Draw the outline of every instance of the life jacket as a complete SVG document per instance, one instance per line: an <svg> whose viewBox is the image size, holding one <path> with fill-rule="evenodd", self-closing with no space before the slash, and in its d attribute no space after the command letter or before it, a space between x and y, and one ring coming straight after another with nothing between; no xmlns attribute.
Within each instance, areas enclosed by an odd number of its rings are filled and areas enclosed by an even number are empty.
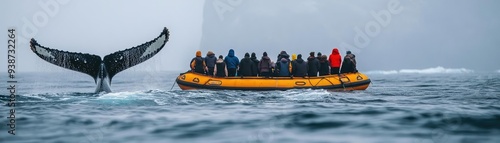
<svg viewBox="0 0 500 143"><path fill-rule="evenodd" d="M192 60L195 60L195 64L194 68L195 72L199 73L203 73L205 72L203 62L204 62L203 58L199 57L197 57Z"/></svg>

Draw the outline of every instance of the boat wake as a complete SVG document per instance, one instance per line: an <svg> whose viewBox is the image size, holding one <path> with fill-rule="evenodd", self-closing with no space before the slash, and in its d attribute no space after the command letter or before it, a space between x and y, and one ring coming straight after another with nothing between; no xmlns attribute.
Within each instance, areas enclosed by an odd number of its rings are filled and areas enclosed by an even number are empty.
<svg viewBox="0 0 500 143"><path fill-rule="evenodd" d="M409 69L393 70L389 70L385 71L381 70L371 71L365 72L368 74L382 74L386 75L391 74L461 74L472 73L475 71L473 70L472 70L464 68L445 68L441 66L438 66L438 67L422 69Z"/></svg>

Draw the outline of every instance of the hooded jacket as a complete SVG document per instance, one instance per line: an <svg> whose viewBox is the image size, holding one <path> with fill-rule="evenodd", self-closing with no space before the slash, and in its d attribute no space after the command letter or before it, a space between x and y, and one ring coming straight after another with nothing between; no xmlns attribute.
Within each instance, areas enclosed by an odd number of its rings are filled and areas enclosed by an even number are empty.
<svg viewBox="0 0 500 143"><path fill-rule="evenodd" d="M307 62L303 60L301 56L299 56L294 62L293 60L292 71L292 75L298 77L303 77L307 75L308 71L308 66Z"/></svg>
<svg viewBox="0 0 500 143"><path fill-rule="evenodd" d="M214 68L217 60L217 58L216 58L214 53L210 51L206 54L208 55L205 57L205 62L207 67L210 68Z"/></svg>
<svg viewBox="0 0 500 143"><path fill-rule="evenodd" d="M314 56L310 56L307 60L308 60L307 65L308 63L308 76L314 77L317 76L318 72L320 69L320 65L319 60L315 57Z"/></svg>
<svg viewBox="0 0 500 143"><path fill-rule="evenodd" d="M285 76L290 76L291 74L291 70L292 66L290 61L285 58L283 58L278 62L277 63L276 69L278 69L278 76L287 77Z"/></svg>
<svg viewBox="0 0 500 143"><path fill-rule="evenodd" d="M241 61L240 63L239 70L239 75L244 76L255 76L253 75L257 72L256 69L257 69L255 64L254 63L250 58L249 56L245 56Z"/></svg>
<svg viewBox="0 0 500 143"><path fill-rule="evenodd" d="M267 56L263 56L259 63L258 64L258 70L260 73L267 72L271 72L272 66L272 64L270 58Z"/></svg>
<svg viewBox="0 0 500 143"><path fill-rule="evenodd" d="M290 59L290 55L287 54L286 51L281 51L278 57L277 62L278 62L283 58L284 58L290 62L291 60Z"/></svg>
<svg viewBox="0 0 500 143"><path fill-rule="evenodd" d="M327 59L326 55L322 55L322 56L319 62L320 63L320 67L319 74L320 76L324 75L328 75L330 72L330 68L329 64L330 65L328 60Z"/></svg>
<svg viewBox="0 0 500 143"><path fill-rule="evenodd" d="M259 60L257 58L255 53L252 53L250 58L253 62L254 63L253 70L254 71L255 71L252 76L257 76L259 74L258 63L259 65Z"/></svg>
<svg viewBox="0 0 500 143"><path fill-rule="evenodd" d="M337 48L334 48L332 51L332 52L329 57L330 67L333 68L340 68L342 62L342 58Z"/></svg>
<svg viewBox="0 0 500 143"><path fill-rule="evenodd" d="M291 59L293 61L297 59L297 55L296 54L292 54Z"/></svg>
<svg viewBox="0 0 500 143"><path fill-rule="evenodd" d="M344 58L344 60L342 64L342 67L340 72L343 73L358 72L356 67L356 63L355 56L354 54L347 54Z"/></svg>
<svg viewBox="0 0 500 143"><path fill-rule="evenodd" d="M234 50L232 49L230 49L227 56L225 57L224 62L225 62L228 69L237 69L239 65L239 61L240 62L238 58L234 55Z"/></svg>

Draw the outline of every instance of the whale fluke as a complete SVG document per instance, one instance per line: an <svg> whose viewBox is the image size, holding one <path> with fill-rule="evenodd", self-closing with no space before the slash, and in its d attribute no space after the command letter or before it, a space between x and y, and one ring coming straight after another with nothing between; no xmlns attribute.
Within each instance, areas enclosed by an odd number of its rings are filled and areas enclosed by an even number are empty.
<svg viewBox="0 0 500 143"><path fill-rule="evenodd" d="M102 61L100 56L88 54L72 52L58 50L56 49L52 49L39 45L35 39L31 39L30 43L31 47L31 50L44 60L55 65L72 70L84 73L89 75L96 80L99 70L100 65Z"/></svg>
<svg viewBox="0 0 500 143"><path fill-rule="evenodd" d="M106 69L109 74L111 80L117 73L118 73L126 69L141 63L149 59L159 52L164 46L168 40L169 34L168 29L164 28L163 32L156 38L150 41L135 47L116 52L105 56L103 60L104 64L106 65Z"/></svg>
<svg viewBox="0 0 500 143"><path fill-rule="evenodd" d="M149 59L158 53L165 45L169 37L169 30L165 27L159 36L152 40L143 44L107 55L102 60L100 56L84 53L71 52L48 48L41 45L34 39L31 39L30 44L31 50L42 59L48 62L61 67L80 72L90 75L98 85L98 88L102 88L103 82L108 81L110 85L111 79L118 73L124 70L141 63ZM96 89L96 91L110 91L108 86L108 90L104 90Z"/></svg>

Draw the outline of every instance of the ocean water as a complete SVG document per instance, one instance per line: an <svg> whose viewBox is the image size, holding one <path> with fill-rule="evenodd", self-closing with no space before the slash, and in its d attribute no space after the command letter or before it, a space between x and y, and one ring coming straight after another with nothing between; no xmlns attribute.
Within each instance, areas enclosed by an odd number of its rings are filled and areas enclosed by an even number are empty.
<svg viewBox="0 0 500 143"><path fill-rule="evenodd" d="M91 77L77 72L68 71L59 73L18 73L17 78L16 135L8 135L7 119L9 107L6 105L9 99L6 88L7 83L2 83L0 117L0 142L45 143L59 142L84 143L186 142L193 143L217 142L238 143L263 143L267 142L288 143L314 143L331 142L338 143L361 142L388 143L452 143L461 142L465 143L500 142L500 73L454 72L431 73L425 72L420 73L402 72L369 72L372 83L366 91L332 92L325 90L251 91L213 91L207 90L181 91L173 82L180 72L148 72L126 71L117 75L112 81L112 93L100 94L93 94L95 86ZM0 81L7 81L3 75Z"/></svg>

